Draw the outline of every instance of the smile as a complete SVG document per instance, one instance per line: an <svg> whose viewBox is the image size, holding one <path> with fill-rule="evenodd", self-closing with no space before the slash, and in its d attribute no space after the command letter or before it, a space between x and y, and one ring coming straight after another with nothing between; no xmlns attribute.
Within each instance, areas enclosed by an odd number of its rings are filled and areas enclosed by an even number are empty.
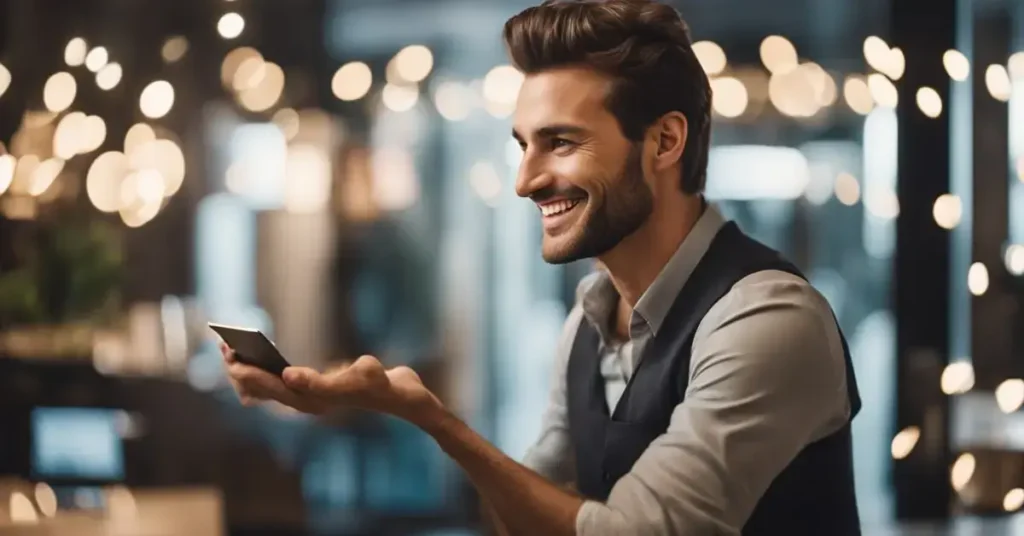
<svg viewBox="0 0 1024 536"><path fill-rule="evenodd" d="M543 205L539 205L539 209L544 217L551 217L563 214L571 210L581 203L583 199L574 199L570 200L562 200L549 203Z"/></svg>

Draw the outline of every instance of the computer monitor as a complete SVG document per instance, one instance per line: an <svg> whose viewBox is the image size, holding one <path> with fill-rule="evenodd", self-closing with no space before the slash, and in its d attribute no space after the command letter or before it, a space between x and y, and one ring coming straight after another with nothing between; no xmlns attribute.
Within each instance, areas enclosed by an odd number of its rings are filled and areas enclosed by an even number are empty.
<svg viewBox="0 0 1024 536"><path fill-rule="evenodd" d="M124 479L124 461L123 446L118 424L122 411L116 409L94 408L41 407L31 410L31 467L33 478L56 482L79 483L95 483L116 482Z"/></svg>

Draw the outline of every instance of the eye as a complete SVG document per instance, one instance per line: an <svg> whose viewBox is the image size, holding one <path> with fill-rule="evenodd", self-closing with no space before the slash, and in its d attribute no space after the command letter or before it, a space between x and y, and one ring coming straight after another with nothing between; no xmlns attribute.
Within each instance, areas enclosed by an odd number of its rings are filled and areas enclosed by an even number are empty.
<svg viewBox="0 0 1024 536"><path fill-rule="evenodd" d="M571 141L563 138L552 138L550 143L552 151L556 151L563 150L561 151L569 150L576 145Z"/></svg>

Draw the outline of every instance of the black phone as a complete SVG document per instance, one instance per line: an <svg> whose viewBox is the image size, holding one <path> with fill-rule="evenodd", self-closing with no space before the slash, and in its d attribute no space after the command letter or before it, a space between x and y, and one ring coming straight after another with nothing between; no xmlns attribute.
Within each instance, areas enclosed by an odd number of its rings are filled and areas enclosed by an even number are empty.
<svg viewBox="0 0 1024 536"><path fill-rule="evenodd" d="M290 366L288 362L280 353L274 344L259 330L212 323L208 323L209 327L222 338L229 348L234 352L236 361L256 367L276 375L281 375L284 369Z"/></svg>

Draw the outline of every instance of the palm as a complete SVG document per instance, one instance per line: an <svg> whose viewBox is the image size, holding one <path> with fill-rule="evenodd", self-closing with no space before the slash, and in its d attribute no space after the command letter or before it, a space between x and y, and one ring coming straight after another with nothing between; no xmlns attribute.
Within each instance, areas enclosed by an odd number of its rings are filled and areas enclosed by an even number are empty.
<svg viewBox="0 0 1024 536"><path fill-rule="evenodd" d="M366 355L348 367L321 375L311 371L304 371L305 380L291 383L302 389L305 382L312 394L329 399L330 405L344 405L399 415L403 415L411 409L424 403L437 402L436 398L423 384L417 373L408 367L398 367L388 370L375 358Z"/></svg>
<svg viewBox="0 0 1024 536"><path fill-rule="evenodd" d="M440 406L439 400L424 386L417 373L405 366L387 369L373 356L363 356L349 366L321 373L309 368L293 367L287 368L282 376L276 376L254 367L237 362L229 348L222 346L222 351L229 368L229 377L244 403L254 403L264 400L275 400L305 413L322 414L343 407L351 407L392 414L410 420L425 408Z"/></svg>

